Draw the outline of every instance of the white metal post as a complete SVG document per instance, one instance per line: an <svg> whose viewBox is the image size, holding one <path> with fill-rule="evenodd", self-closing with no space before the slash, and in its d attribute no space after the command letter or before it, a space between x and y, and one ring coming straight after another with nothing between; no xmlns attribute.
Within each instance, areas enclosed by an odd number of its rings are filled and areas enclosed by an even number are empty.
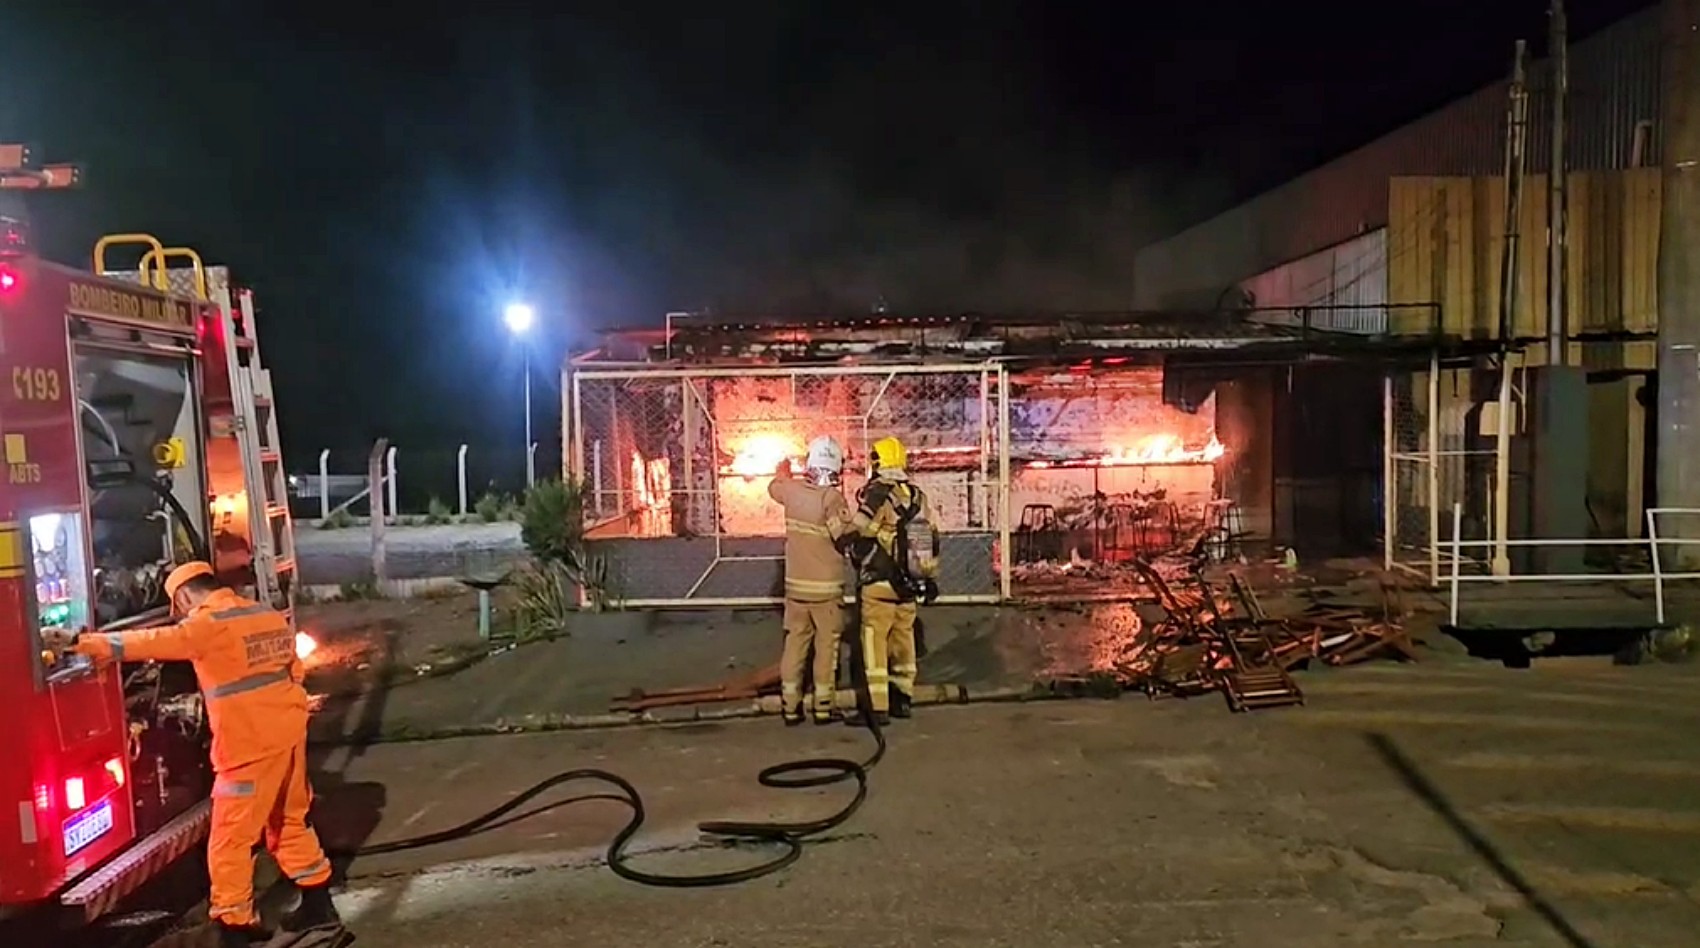
<svg viewBox="0 0 1700 948"><path fill-rule="evenodd" d="M385 512L387 516L394 518L398 516L397 493L397 475L396 458L398 449L394 446L389 446L385 455L387 471L387 508ZM378 490L374 487L374 493Z"/></svg>
<svg viewBox="0 0 1700 948"><path fill-rule="evenodd" d="M468 445L464 443L458 447L457 458L458 506L460 516L465 517L468 512L467 466L466 462Z"/></svg>
<svg viewBox="0 0 1700 948"><path fill-rule="evenodd" d="M1648 508L1645 515L1655 592L1657 622L1662 625L1665 620L1663 589L1663 578L1660 549L1656 527L1656 509Z"/></svg>
<svg viewBox="0 0 1700 948"><path fill-rule="evenodd" d="M328 469L328 462L330 449L322 449L319 455L319 486L320 516L321 522L328 520L330 515L329 488L328 483L329 474Z"/></svg>
<svg viewBox="0 0 1700 948"><path fill-rule="evenodd" d="M1495 482L1492 500L1494 517L1494 541L1492 567L1493 575L1503 577L1511 575L1508 552L1509 514L1509 449L1511 402L1511 368L1508 354L1501 358L1495 455Z"/></svg>
<svg viewBox="0 0 1700 948"><path fill-rule="evenodd" d="M382 591L385 587L387 570L385 531L384 493L381 487L386 456L393 459L395 449L387 447L387 439L380 438L375 442L368 459L368 476L371 486L369 493L372 515L370 520L371 558L375 587Z"/></svg>
<svg viewBox="0 0 1700 948"><path fill-rule="evenodd" d="M1455 503L1453 509L1452 559L1450 577L1450 607L1449 611L1450 625L1454 628L1458 626L1459 608L1458 600L1459 594L1461 554L1461 533L1462 503Z"/></svg>
<svg viewBox="0 0 1700 948"><path fill-rule="evenodd" d="M979 453L980 461L978 467L980 477L979 504L979 522L983 527L990 521L991 499L988 487L990 482L992 433L995 426L990 414L990 373L984 370L980 373L979 398Z"/></svg>
<svg viewBox="0 0 1700 948"><path fill-rule="evenodd" d="M584 474L585 455L584 450L584 426L582 408L582 398L579 372L573 371L571 383L571 430L572 442L569 465L575 478L582 481ZM600 458L592 465L597 479L597 489L600 493ZM598 504L601 498L598 493Z"/></svg>
<svg viewBox="0 0 1700 948"><path fill-rule="evenodd" d="M1383 440L1384 444L1383 527L1384 535L1384 569L1389 571L1393 569L1395 540L1396 518L1397 476L1394 456L1396 436L1394 382L1392 372L1388 371L1384 376Z"/></svg>
<svg viewBox="0 0 1700 948"><path fill-rule="evenodd" d="M535 445L532 438L530 356L530 346L522 344L524 369L524 426L526 450L526 485L529 489L535 482L534 453Z"/></svg>
<svg viewBox="0 0 1700 948"><path fill-rule="evenodd" d="M1430 582L1436 586L1440 580L1439 552L1440 548L1439 528L1441 524L1438 468L1440 455L1439 438L1439 364L1438 348L1431 351L1431 360L1428 376L1426 438L1427 471L1427 503L1429 519Z"/></svg>
<svg viewBox="0 0 1700 948"><path fill-rule="evenodd" d="M602 439L597 439L592 442L592 490L595 509L599 515L603 509L602 453Z"/></svg>
<svg viewBox="0 0 1700 948"><path fill-rule="evenodd" d="M682 433L681 443L682 459L682 472L685 491L684 498L685 529L695 532L697 523L697 488L695 462L697 450L697 437L693 387L691 379L681 379L679 388L680 410Z"/></svg>
<svg viewBox="0 0 1700 948"><path fill-rule="evenodd" d="M1012 593L1011 506L1011 472L1010 387L1007 368L1001 364L998 368L999 462L999 508L1000 522L998 531L1000 586L1001 600L1008 601Z"/></svg>

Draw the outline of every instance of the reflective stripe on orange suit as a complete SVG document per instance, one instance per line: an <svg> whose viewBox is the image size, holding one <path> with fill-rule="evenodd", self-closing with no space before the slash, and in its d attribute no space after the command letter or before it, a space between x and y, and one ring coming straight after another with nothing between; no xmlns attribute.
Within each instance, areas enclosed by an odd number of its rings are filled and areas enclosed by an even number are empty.
<svg viewBox="0 0 1700 948"><path fill-rule="evenodd" d="M331 868L306 818L311 801L305 758L307 699L301 681L305 672L295 654L294 635L282 613L220 588L176 626L82 635L77 652L120 661L185 660L192 662L205 699L213 735L212 762L216 775L209 845L212 917L234 926L254 923L252 845L263 835L284 874L300 884L313 885L328 880Z"/></svg>

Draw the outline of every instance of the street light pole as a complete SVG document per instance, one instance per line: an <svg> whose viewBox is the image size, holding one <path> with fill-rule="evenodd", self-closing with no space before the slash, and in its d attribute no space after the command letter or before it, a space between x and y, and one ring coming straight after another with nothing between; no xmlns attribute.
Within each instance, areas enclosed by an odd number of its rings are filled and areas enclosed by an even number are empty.
<svg viewBox="0 0 1700 948"><path fill-rule="evenodd" d="M534 321L534 311L530 305L522 302L509 303L504 312L504 321L522 347L523 371L525 455L526 487L530 488L535 484L534 454L532 447L531 394L530 371L530 348L528 334Z"/></svg>
<svg viewBox="0 0 1700 948"><path fill-rule="evenodd" d="M530 357L530 347L527 340L522 340L524 369L524 395L526 476L526 485L529 489L535 482L534 458L532 430Z"/></svg>

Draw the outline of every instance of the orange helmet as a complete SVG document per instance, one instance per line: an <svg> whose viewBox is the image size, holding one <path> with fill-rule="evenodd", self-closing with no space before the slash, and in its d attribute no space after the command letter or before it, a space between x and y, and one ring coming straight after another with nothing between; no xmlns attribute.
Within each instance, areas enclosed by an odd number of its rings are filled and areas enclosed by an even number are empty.
<svg viewBox="0 0 1700 948"><path fill-rule="evenodd" d="M176 567L167 577L164 584L164 591L169 599L175 599L177 593L186 582L202 576L210 577L215 573L209 563L202 561L191 561Z"/></svg>

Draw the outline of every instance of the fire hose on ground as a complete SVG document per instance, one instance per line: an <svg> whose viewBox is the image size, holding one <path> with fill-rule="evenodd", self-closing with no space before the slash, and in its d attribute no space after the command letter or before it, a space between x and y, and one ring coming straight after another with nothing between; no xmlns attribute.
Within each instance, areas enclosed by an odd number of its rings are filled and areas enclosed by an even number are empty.
<svg viewBox="0 0 1700 948"><path fill-rule="evenodd" d="M814 820L787 822L717 820L697 824L700 834L727 844L759 844L783 847L783 851L768 861L737 870L698 874L663 874L632 868L626 848L645 822L646 810L639 790L619 774L596 768L571 769L545 778L502 805L457 826L407 839L370 845L350 852L332 853L340 857L366 857L419 849L469 837L553 789L577 781L597 781L618 788L619 794L591 799L617 799L629 808L632 815L607 846L605 861L610 869L621 877L643 885L672 888L693 888L729 885L751 881L787 868L802 856L804 843L847 822L868 797L868 775L885 754L887 743L873 710L860 634L851 634L850 643L852 685L860 718L876 745L874 753L862 762L833 757L816 757L778 763L759 771L756 778L761 786L777 789L810 789L853 780L857 787L851 800L833 814ZM852 627L860 629L859 603Z"/></svg>

